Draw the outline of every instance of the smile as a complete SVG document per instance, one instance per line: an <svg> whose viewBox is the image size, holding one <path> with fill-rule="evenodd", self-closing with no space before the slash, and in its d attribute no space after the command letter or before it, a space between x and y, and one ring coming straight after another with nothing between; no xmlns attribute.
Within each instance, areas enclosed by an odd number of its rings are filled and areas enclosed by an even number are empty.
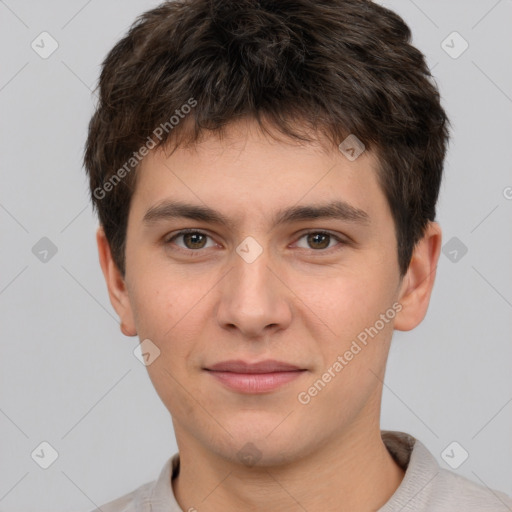
<svg viewBox="0 0 512 512"><path fill-rule="evenodd" d="M290 364L271 360L251 364L243 361L228 361L216 364L210 367L205 369L213 378L231 390L243 393L254 394L270 392L276 390L282 386L300 377L306 370Z"/></svg>

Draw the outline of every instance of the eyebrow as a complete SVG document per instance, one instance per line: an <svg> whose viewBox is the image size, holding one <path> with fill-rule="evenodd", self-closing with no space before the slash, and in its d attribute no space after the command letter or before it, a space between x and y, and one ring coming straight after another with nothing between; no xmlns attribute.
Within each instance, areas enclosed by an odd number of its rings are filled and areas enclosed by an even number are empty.
<svg viewBox="0 0 512 512"><path fill-rule="evenodd" d="M370 216L363 210L355 207L344 201L338 200L323 204L299 205L280 210L274 215L273 222L276 226L295 222L319 219L333 219L362 224L370 224ZM177 218L185 218L214 224L223 225L233 231L235 226L233 221L220 212L203 205L198 205L177 201L166 200L148 209L143 218L143 224L150 225L162 221Z"/></svg>

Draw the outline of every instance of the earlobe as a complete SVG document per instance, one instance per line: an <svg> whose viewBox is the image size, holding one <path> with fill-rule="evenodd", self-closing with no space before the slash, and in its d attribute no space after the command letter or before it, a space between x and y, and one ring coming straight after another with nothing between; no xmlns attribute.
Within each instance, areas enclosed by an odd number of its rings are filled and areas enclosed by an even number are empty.
<svg viewBox="0 0 512 512"><path fill-rule="evenodd" d="M123 334L127 336L137 336L137 331L135 325L131 306L124 279L119 270L112 257L110 246L107 239L102 226L97 229L96 237L100 264L106 283L111 303L120 318L120 328Z"/></svg>
<svg viewBox="0 0 512 512"><path fill-rule="evenodd" d="M120 324L120 329L122 333L126 336L132 337L137 335L135 328L130 329L126 327L124 323L122 321Z"/></svg>
<svg viewBox="0 0 512 512"><path fill-rule="evenodd" d="M403 279L398 300L402 306L402 310L396 315L394 327L398 330L408 331L419 325L426 315L435 279L437 266L441 248L442 233L439 225L435 222L430 222L425 230L424 236L419 240L414 249L410 264L406 274Z"/></svg>

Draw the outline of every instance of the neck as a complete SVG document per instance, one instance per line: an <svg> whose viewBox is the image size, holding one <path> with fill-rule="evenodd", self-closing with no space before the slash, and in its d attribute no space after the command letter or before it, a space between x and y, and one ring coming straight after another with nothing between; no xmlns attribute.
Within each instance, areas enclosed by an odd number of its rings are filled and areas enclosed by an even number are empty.
<svg viewBox="0 0 512 512"><path fill-rule="evenodd" d="M187 442L180 448L180 473L172 483L176 499L184 511L200 510L201 512L250 510L259 511L278 510L284 512L337 510L341 512L368 512L378 510L388 501L400 484L405 473L396 463L387 450L382 440L379 427L374 425L372 430L355 429L350 433L317 449L312 453L295 461L278 466L260 467L249 467L226 460L211 452L206 452L193 443Z"/></svg>

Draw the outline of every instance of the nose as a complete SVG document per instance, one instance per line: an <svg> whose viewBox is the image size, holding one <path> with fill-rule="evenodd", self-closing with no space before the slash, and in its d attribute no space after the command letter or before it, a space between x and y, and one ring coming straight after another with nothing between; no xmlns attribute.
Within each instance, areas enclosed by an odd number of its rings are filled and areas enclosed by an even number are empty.
<svg viewBox="0 0 512 512"><path fill-rule="evenodd" d="M254 261L246 260L234 251L232 257L233 265L225 278L221 281L220 300L217 310L217 319L220 326L225 329L233 331L238 330L243 338L260 339L272 333L286 328L290 325L292 314L289 298L292 294L282 281L269 256L268 251L264 250Z"/></svg>

